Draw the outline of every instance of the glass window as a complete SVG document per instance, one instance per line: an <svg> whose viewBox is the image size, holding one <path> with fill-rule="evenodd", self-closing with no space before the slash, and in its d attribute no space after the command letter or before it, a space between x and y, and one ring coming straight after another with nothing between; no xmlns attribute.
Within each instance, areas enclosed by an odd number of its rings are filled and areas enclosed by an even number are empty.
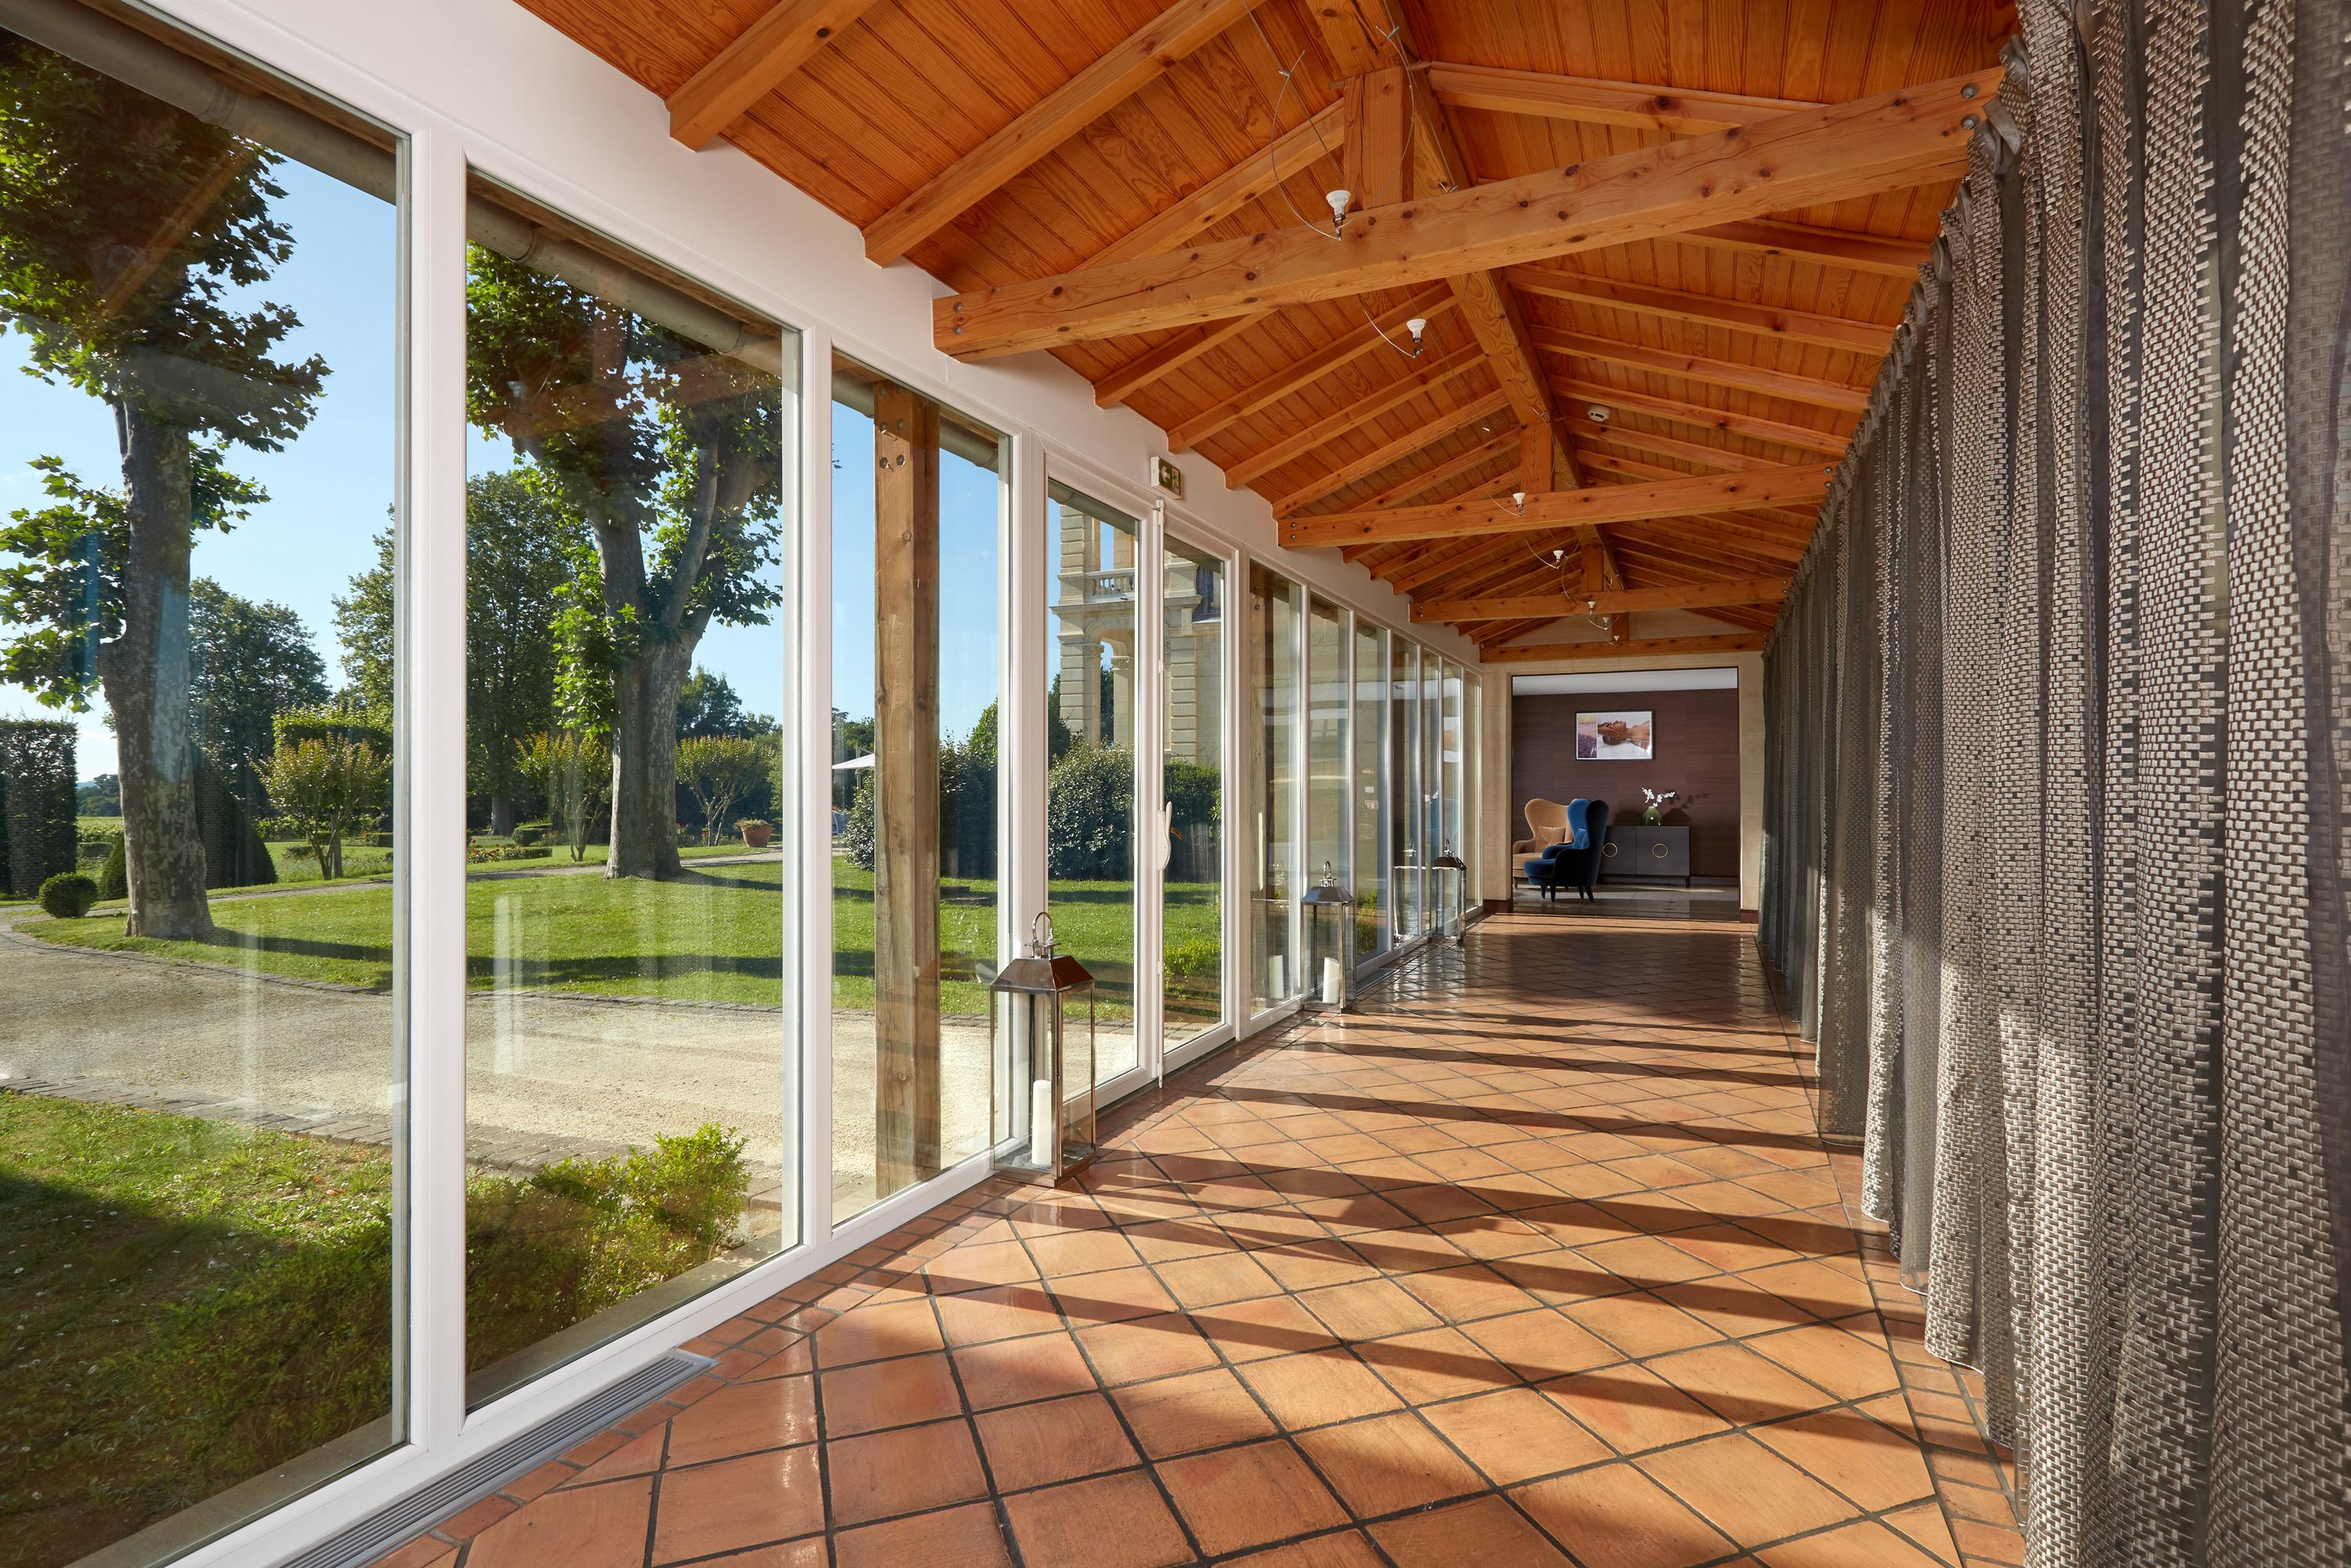
<svg viewBox="0 0 2351 1568"><path fill-rule="evenodd" d="M1004 495L1002 438L918 394L842 362L833 373L832 593L832 1214L837 1223L977 1152L988 1144L991 1082L988 984L998 955L998 593Z"/></svg>
<svg viewBox="0 0 2351 1568"><path fill-rule="evenodd" d="M1368 959L1386 950L1390 943L1389 904L1386 897L1390 792L1384 779L1390 719L1385 631L1359 618L1354 637L1353 716L1354 877L1358 959Z"/></svg>
<svg viewBox="0 0 2351 1568"><path fill-rule="evenodd" d="M64 1564L152 1528L126 1558L169 1557L395 1445L402 1053L396 1019L394 639L400 562L401 150L394 137L152 19L135 34L79 5L17 0L0 36L0 780L10 807L0 923L14 937L0 972L0 1315L9 1348L0 1362L0 1557L22 1568Z"/></svg>
<svg viewBox="0 0 2351 1568"><path fill-rule="evenodd" d="M1435 906L1435 900L1443 894L1442 879L1430 876L1426 869L1442 852L1441 678L1439 659L1431 650L1420 650L1420 679L1416 689L1422 768L1419 775L1420 861L1426 905L1425 930L1433 933L1443 929L1444 913Z"/></svg>
<svg viewBox="0 0 2351 1568"><path fill-rule="evenodd" d="M1437 664L1440 699L1439 744L1439 792L1437 830L1437 855L1461 859L1467 866L1470 859L1463 838L1465 768L1462 667L1444 660ZM1434 878L1432 896L1445 900L1444 906L1435 912L1442 929L1456 936L1468 890L1468 873L1448 871Z"/></svg>
<svg viewBox="0 0 2351 1568"><path fill-rule="evenodd" d="M1059 948L1080 960L1094 977L1098 1012L1095 1063L1099 1082L1135 1067L1135 768L1137 586L1141 531L1137 520L1055 481L1049 485L1047 517L1049 563L1046 666L1049 672L1047 810L1048 904Z"/></svg>
<svg viewBox="0 0 2351 1568"><path fill-rule="evenodd" d="M788 410L795 346L780 329L476 178L469 204L467 270L468 504L468 964L480 999L467 1009L468 1394L476 1405L709 1288L794 1240L793 1031L783 1011L783 852L773 833L784 788L781 539L795 434Z"/></svg>
<svg viewBox="0 0 2351 1568"><path fill-rule="evenodd" d="M1351 886L1348 721L1352 703L1348 677L1349 632L1347 613L1321 597L1311 597L1307 622L1307 852L1303 867L1306 885L1320 884L1327 872L1342 888ZM1314 954L1311 967L1317 972L1299 977L1320 994L1336 994L1339 935L1333 932L1320 938L1324 949Z"/></svg>
<svg viewBox="0 0 2351 1568"><path fill-rule="evenodd" d="M1223 645L1226 566L1221 558L1169 537L1165 542L1163 775L1168 835L1163 895L1164 951L1163 1049L1174 1049L1223 1020L1222 950L1223 869L1221 824L1224 774L1223 695L1226 666Z"/></svg>
<svg viewBox="0 0 2351 1568"><path fill-rule="evenodd" d="M1425 821L1421 811L1421 705L1417 699L1419 648L1399 636L1391 639L1390 687L1391 699L1389 780L1395 803L1390 871L1395 943L1401 945L1422 934L1422 841Z"/></svg>
<svg viewBox="0 0 2351 1568"><path fill-rule="evenodd" d="M1298 817L1300 804L1301 623L1303 607L1300 585L1259 565L1250 566L1251 723L1254 834L1252 879L1250 997L1252 1010L1262 1010L1299 995L1303 981L1296 971L1298 899L1301 873Z"/></svg>

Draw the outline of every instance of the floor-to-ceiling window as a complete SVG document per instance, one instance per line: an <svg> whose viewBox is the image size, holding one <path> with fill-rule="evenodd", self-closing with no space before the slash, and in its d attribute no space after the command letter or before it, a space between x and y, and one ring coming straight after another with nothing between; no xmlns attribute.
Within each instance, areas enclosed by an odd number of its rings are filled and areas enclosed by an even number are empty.
<svg viewBox="0 0 2351 1568"><path fill-rule="evenodd" d="M402 1310L404 1061L395 997L409 725L394 650L411 541L400 490L402 143L248 64L224 85L225 57L151 20L135 32L81 6L18 0L0 16L0 1562L51 1568L153 1529L125 1558L162 1558L402 1441L396 1327Z"/></svg>
<svg viewBox="0 0 2351 1568"><path fill-rule="evenodd" d="M1094 978L1097 1012L1096 1079L1111 1078L1137 1065L1136 885L1139 836L1136 814L1138 577L1142 527L1137 519L1055 480L1049 485L1046 512L1047 831L1048 909L1060 951L1081 960Z"/></svg>
<svg viewBox="0 0 2351 1568"><path fill-rule="evenodd" d="M1431 934L1444 929L1444 912L1436 907L1436 900L1445 893L1441 878L1431 876L1426 869L1442 853L1441 685L1438 656L1424 648L1420 652L1420 677L1415 690L1420 758L1417 800L1419 855L1425 900L1424 931Z"/></svg>
<svg viewBox="0 0 2351 1568"><path fill-rule="evenodd" d="M1384 779L1391 711L1388 696L1386 631L1358 617L1354 637L1353 763L1354 895L1358 960L1367 960L1385 951L1390 944L1390 911L1387 879L1390 793Z"/></svg>
<svg viewBox="0 0 2351 1568"><path fill-rule="evenodd" d="M1464 840L1466 733L1463 716L1463 674L1460 665L1443 660L1438 664L1439 716L1438 743L1437 858L1451 857L1470 864L1469 850ZM1450 869L1437 879L1433 895L1447 901L1437 913L1440 928L1455 934L1468 898L1468 872Z"/></svg>
<svg viewBox="0 0 2351 1568"><path fill-rule="evenodd" d="M1249 993L1252 1010L1261 1010L1298 996L1303 982L1298 971L1298 896L1303 887L1299 816L1302 781L1299 724L1301 702L1301 635L1304 595L1298 584L1259 564L1249 567L1249 639L1252 845L1250 899L1251 958Z"/></svg>
<svg viewBox="0 0 2351 1568"><path fill-rule="evenodd" d="M796 1239L795 1031L783 1013L783 855L774 831L783 782L782 555L796 423L786 417L790 342L777 326L476 178L467 256L467 960L474 994L466 1009L468 1396L478 1404L722 1281ZM308 938L332 944L313 918Z"/></svg>
<svg viewBox="0 0 2351 1568"><path fill-rule="evenodd" d="M1167 837L1163 896L1163 1050L1174 1050L1221 1021L1224 1016L1222 925L1227 568L1222 557L1170 536L1165 539L1164 623L1163 796Z"/></svg>
<svg viewBox="0 0 2351 1568"><path fill-rule="evenodd" d="M998 584L1005 468L1001 438L914 391L841 362L832 379L831 667L832 671L832 1215L841 1220L986 1147L989 1134L991 1078L988 983L998 957Z"/></svg>
<svg viewBox="0 0 2351 1568"><path fill-rule="evenodd" d="M1418 699L1420 650L1403 637L1392 637L1389 670L1389 783L1392 829L1389 870L1394 942L1400 944L1423 935L1423 844L1425 820L1419 805L1422 787L1421 705Z"/></svg>
<svg viewBox="0 0 2351 1568"><path fill-rule="evenodd" d="M1342 889L1352 887L1349 778L1351 768L1348 727L1352 706L1349 675L1350 632L1348 613L1330 601L1312 595L1306 622L1307 695L1305 886L1318 885L1327 879ZM1328 915L1311 918L1301 933L1310 944L1321 942L1326 949L1307 954L1308 971L1298 977L1301 988L1318 995L1334 995L1340 985L1342 933Z"/></svg>

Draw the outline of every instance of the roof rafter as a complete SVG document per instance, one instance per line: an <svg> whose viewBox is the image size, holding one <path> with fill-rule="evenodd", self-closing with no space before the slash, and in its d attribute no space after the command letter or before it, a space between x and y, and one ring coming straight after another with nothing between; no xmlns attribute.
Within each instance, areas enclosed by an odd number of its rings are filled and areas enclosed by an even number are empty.
<svg viewBox="0 0 2351 1568"><path fill-rule="evenodd" d="M1346 434L1480 363L1483 351L1472 343L1421 366L1403 379L1349 403L1289 436L1281 438L1249 456L1224 466L1228 488L1239 488L1334 438Z"/></svg>
<svg viewBox="0 0 2351 1568"><path fill-rule="evenodd" d="M1866 407L1869 392L1865 389L1751 365L1745 365L1616 340L1571 332L1542 331L1536 334L1536 345L1544 351L1588 361L1596 360L1665 375L1676 376L1753 394L1857 413Z"/></svg>
<svg viewBox="0 0 2351 1568"><path fill-rule="evenodd" d="M1782 222L1750 220L1694 228L1674 237L1696 244L1775 255L1825 266L1868 272L1910 280L1928 256L1925 242L1887 239Z"/></svg>
<svg viewBox="0 0 2351 1568"><path fill-rule="evenodd" d="M1104 267L946 297L934 302L935 344L965 360L988 358L1095 338L1186 325L1252 310L1371 291L1754 218L1767 212L1856 197L1959 172L1982 97L2001 77L1996 68L1943 80L1510 180L1459 190L1357 214L1341 239L1302 225Z"/></svg>
<svg viewBox="0 0 2351 1568"><path fill-rule="evenodd" d="M1175 0L1174 4L865 227L863 232L868 258L884 266L895 260L1216 37L1249 12L1258 0Z"/></svg>
<svg viewBox="0 0 2351 1568"><path fill-rule="evenodd" d="M1508 407L1507 395L1498 388L1471 402L1441 413L1344 465L1297 488L1272 504L1278 517L1310 504L1366 477L1481 419L1491 418Z"/></svg>
<svg viewBox="0 0 2351 1568"><path fill-rule="evenodd" d="M1611 613L1777 603L1785 598L1791 580L1782 577L1759 577L1658 588L1609 591L1589 595L1564 593L1419 601L1413 605L1412 619L1417 622L1526 619L1583 612Z"/></svg>
<svg viewBox="0 0 2351 1568"><path fill-rule="evenodd" d="M1166 432L1171 452L1186 452L1230 424L1297 391L1377 347L1389 344L1406 320L1419 316L1432 321L1456 307L1449 290L1439 283L1428 287L1273 376L1239 391L1207 409L1178 422Z"/></svg>
<svg viewBox="0 0 2351 1568"><path fill-rule="evenodd" d="M700 150L791 75L875 4L877 0L780 0L666 99L672 137L688 147Z"/></svg>
<svg viewBox="0 0 2351 1568"><path fill-rule="evenodd" d="M1430 62L1423 68L1430 91L1442 102L1450 106L1691 135L1751 124L1781 114L1819 106L1807 101L1686 89L1490 67Z"/></svg>
<svg viewBox="0 0 2351 1568"><path fill-rule="evenodd" d="M1520 292L1677 321L1684 324L1846 350L1876 359L1882 358L1891 342L1894 328L1811 312L1725 299L1710 295L1631 283L1537 264L1510 267L1509 279Z"/></svg>
<svg viewBox="0 0 2351 1568"><path fill-rule="evenodd" d="M1614 409L1621 408L1662 420L1834 456L1841 456L1850 444L1847 436L1747 414L1735 413L1698 403L1613 387L1595 382L1572 381L1560 383L1561 392L1579 402Z"/></svg>
<svg viewBox="0 0 2351 1568"><path fill-rule="evenodd" d="M1660 656L1673 654L1705 654L1761 651L1768 638L1763 632L1709 636L1670 637L1609 642L1508 645L1485 649L1483 656L1488 663L1513 663L1573 661L1634 656Z"/></svg>

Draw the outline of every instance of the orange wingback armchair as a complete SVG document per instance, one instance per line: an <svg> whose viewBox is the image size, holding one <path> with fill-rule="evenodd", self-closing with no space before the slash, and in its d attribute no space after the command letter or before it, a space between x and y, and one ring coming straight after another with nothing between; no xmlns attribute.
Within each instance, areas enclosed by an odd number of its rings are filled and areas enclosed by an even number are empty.
<svg viewBox="0 0 2351 1568"><path fill-rule="evenodd" d="M1513 875L1519 880L1526 880L1522 863L1528 858L1539 856L1552 844L1563 841L1569 835L1569 809L1567 804L1537 798L1529 800L1524 808L1530 836L1513 843L1512 853Z"/></svg>

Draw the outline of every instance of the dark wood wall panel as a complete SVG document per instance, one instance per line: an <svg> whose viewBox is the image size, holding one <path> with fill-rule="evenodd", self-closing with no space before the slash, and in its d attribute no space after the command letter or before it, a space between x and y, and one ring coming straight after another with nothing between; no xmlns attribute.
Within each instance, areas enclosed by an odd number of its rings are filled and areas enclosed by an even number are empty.
<svg viewBox="0 0 2351 1568"><path fill-rule="evenodd" d="M1565 802L1580 796L1607 800L1614 821L1636 819L1644 806L1643 787L1678 789L1683 795L1666 821L1690 826L1692 874L1704 878L1736 878L1739 873L1740 831L1739 692L1733 689L1512 696L1511 837L1525 836L1524 804L1535 797ZM1656 758L1651 761L1577 760L1574 747L1575 716L1578 711L1649 709L1656 715Z"/></svg>

